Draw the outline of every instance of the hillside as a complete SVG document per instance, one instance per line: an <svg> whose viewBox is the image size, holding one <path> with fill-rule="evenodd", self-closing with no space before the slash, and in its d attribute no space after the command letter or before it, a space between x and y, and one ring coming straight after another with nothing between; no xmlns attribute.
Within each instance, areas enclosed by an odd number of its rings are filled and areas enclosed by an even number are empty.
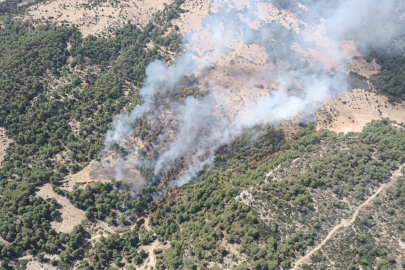
<svg viewBox="0 0 405 270"><path fill-rule="evenodd" d="M270 1L118 0L87 1L83 0L5 0L0 2L0 258L2 269L371 269L405 269L404 199L405 129L404 50L403 20L405 3L401 0L377 1L347 0L331 1L303 0Z"/></svg>

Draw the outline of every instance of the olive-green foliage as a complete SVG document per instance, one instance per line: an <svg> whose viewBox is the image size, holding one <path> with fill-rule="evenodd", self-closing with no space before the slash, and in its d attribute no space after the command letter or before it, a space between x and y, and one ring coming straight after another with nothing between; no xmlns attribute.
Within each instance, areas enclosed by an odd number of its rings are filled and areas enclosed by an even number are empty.
<svg viewBox="0 0 405 270"><path fill-rule="evenodd" d="M292 201L295 206L305 210L312 207L309 190L321 187L329 188L340 197L348 196L349 191L354 191L353 196L362 200L368 193L368 188L377 186L389 177L392 170L405 161L404 150L405 134L399 129L392 127L389 120L378 122L373 122L366 126L362 133L349 133L342 137L336 135L336 133L325 130L318 132L308 128L300 132L297 138L290 142L291 152L270 161L264 166L272 168L296 158L303 157L304 154L309 156L313 153L310 167L305 168L306 172L302 173L302 168L292 171L291 175L283 181L274 181L262 186L275 200L278 205L288 207L288 202ZM320 145L326 150L319 159L316 153L321 151Z"/></svg>
<svg viewBox="0 0 405 270"><path fill-rule="evenodd" d="M0 2L0 16L7 15L23 14L27 8L28 8L39 3L44 2L44 0L36 0L28 2L22 3L25 1L21 0L6 0L2 2Z"/></svg>
<svg viewBox="0 0 405 270"><path fill-rule="evenodd" d="M188 96L192 96L195 98L197 98L205 96L207 93L208 95L209 90L203 91L203 92L198 90L200 89L196 86L192 87L187 87L182 90L177 91L175 94L175 99L179 100L180 101L184 101Z"/></svg>
<svg viewBox="0 0 405 270"><path fill-rule="evenodd" d="M269 128L266 133L257 140L250 141L246 136L242 138L229 147L222 149L220 155L224 160L226 155L232 160L225 169L215 168L207 172L198 183L185 186L180 190L180 194L173 199L169 199L165 204L160 204L157 210L150 218L150 222L160 241L170 240L171 248L157 255L157 265L177 269L213 260L221 263L230 252L220 244L224 240L230 243L241 244L244 252L257 259L264 258L279 262L276 242L277 234L276 226L272 227L272 232L263 239L267 244L261 248L257 245L261 236L257 228L258 221L256 215L251 208L236 202L233 198L240 192L241 188L253 183L254 179L247 181L237 181L239 171L246 171L257 164L254 162L246 164L245 155L241 155L245 149L246 153L258 151L262 158L269 156L278 150L283 137L283 133ZM190 257L186 262L183 258L186 251Z"/></svg>
<svg viewBox="0 0 405 270"><path fill-rule="evenodd" d="M158 255L157 266L163 265L172 269L186 268L190 265L203 265L211 261L222 262L224 256L230 255L222 243L241 244L241 251L249 260L250 266L256 269L272 269L278 266L289 267L291 257L303 255L305 250L325 233L324 227L332 226L340 216L339 211L346 213L347 209L337 201L318 206L318 210L314 209L313 195L317 190L332 191L340 198L345 197L360 202L366 199L371 188L375 188L388 179L392 171L405 161L405 131L392 126L390 121L386 119L368 124L361 133L351 133L341 135L325 130L317 131L311 126L302 130L295 138L282 144L275 132L270 130L267 134L251 142L245 137L239 139L229 147L224 147L217 152L217 164L202 176L200 182L182 187L176 196L170 196L164 204L159 205L157 210L149 220L160 241L170 240L173 247ZM235 200L241 191L253 185L253 189L248 191L256 198L269 206L273 219L269 225L259 221L255 204L250 207ZM290 175L278 181L265 181L265 174L276 167L287 168L295 163L300 165L291 171ZM299 219L302 224L302 231L295 227L293 234L277 224L294 223ZM187 261L181 261L185 253L190 257ZM355 242L362 246L361 237ZM320 216L319 211L324 211L325 216ZM322 256L313 259L323 261Z"/></svg>
<svg viewBox="0 0 405 270"><path fill-rule="evenodd" d="M78 208L82 209L86 211L86 216L90 219L95 218L103 220L110 214L112 210L119 210L124 211L133 205L129 201L129 194L126 195L114 189L112 183L105 183L97 182L93 185L88 185L83 189L78 188L78 186L75 186L72 192L68 193L67 196L74 204Z"/></svg>
<svg viewBox="0 0 405 270"><path fill-rule="evenodd" d="M162 37L170 23L166 18L178 16L182 9L176 9L183 2L177 1L162 10L155 19L141 30L130 23L117 30L112 38L97 38L90 36L83 38L77 28L67 27L59 27L49 24L34 26L27 22L18 22L2 16L2 25L0 32L0 124L6 127L7 135L15 141L8 149L0 173L0 226L4 239L11 243L0 247L0 258L9 258L23 255L26 250L32 253L43 251L50 253L61 253L65 241L58 240L60 235L51 229L49 222L58 218L57 203L53 201L48 202L35 196L36 188L50 182L56 185L69 172L76 173L92 159L96 157L101 149L104 135L112 120L113 115L122 112L124 107L129 110L141 102L135 87L142 85L147 64L157 59L168 61L169 57L160 52L160 46L171 46L165 50L174 52L179 49L179 36L174 32L166 36ZM113 200L112 208L117 208L117 202L124 202L120 193L111 190L101 205L102 211L95 211L101 217L108 212L105 201ZM146 48L146 44L152 40L158 45L152 50ZM0 8L7 6L12 2L8 0L0 4ZM144 206L140 202L138 212L142 212ZM99 207L96 198L91 204ZM71 55L72 62L67 61Z"/></svg>
<svg viewBox="0 0 405 270"><path fill-rule="evenodd" d="M129 216L136 217L142 216L144 210L153 210L155 206L150 196L140 196L135 200L133 200L131 193L117 190L111 183L105 183L97 182L93 184L89 184L83 189L78 186L74 186L73 191L69 192L63 192L56 187L55 189L60 191L62 194L67 196L76 207L85 211L86 217L90 220L96 219L103 220L110 216L108 222L112 224L117 224L116 217L118 217L122 220ZM116 186L120 188L122 182L116 182Z"/></svg>
<svg viewBox="0 0 405 270"><path fill-rule="evenodd" d="M312 269L321 269L327 266L333 260L336 267L340 269L359 269L359 265L364 269L400 269L404 267L401 263L404 261L403 250L395 244L393 246L383 235L391 235L403 240L405 239L404 226L405 214L402 203L405 197L404 188L405 179L401 177L396 180L395 184L386 191L369 206L365 212L361 213L359 217L352 226L352 228L348 228L338 234L323 248L322 253L316 254L314 258L311 258L313 263Z"/></svg>
<svg viewBox="0 0 405 270"><path fill-rule="evenodd" d="M280 150L280 143L283 141L284 135L280 132L275 133L269 126L264 134L255 140L251 140L248 135L241 137L229 146L225 146L219 149L216 153L216 166L230 167L238 173L242 173L241 178L248 170L256 168L270 157L270 155ZM255 171L257 175L253 176L253 179L257 179L258 175L262 176L264 171ZM264 132L259 130L256 132Z"/></svg>
<svg viewBox="0 0 405 270"><path fill-rule="evenodd" d="M120 267L131 264L138 265L142 264L143 260L147 258L148 254L142 249L138 249L140 242L138 231L135 229L129 232L129 230L119 234L120 233L111 234L107 237L101 236L100 239L96 243L92 251L88 252L87 256L93 268L91 268L97 270L100 269L104 269L114 262L116 266ZM125 263L120 262L124 259Z"/></svg>
<svg viewBox="0 0 405 270"><path fill-rule="evenodd" d="M405 57L401 54L402 55L392 54L391 50L385 51L386 50L370 57L371 59L376 58L378 63L381 67L382 73L377 75L374 75L371 79L372 84L380 91L389 98L389 101L394 102L398 101L398 97L402 101L405 97L404 84L403 80L405 64Z"/></svg>

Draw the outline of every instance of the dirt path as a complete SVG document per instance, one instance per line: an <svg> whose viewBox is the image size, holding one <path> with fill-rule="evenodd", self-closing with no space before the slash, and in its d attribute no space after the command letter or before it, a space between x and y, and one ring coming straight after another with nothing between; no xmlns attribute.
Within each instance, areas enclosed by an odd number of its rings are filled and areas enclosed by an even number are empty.
<svg viewBox="0 0 405 270"><path fill-rule="evenodd" d="M380 186L380 188L370 197L362 204L357 208L352 217L350 220L344 220L338 225L333 228L322 242L315 248L295 263L293 270L298 270L301 265L305 263L310 263L310 257L322 247L333 235L336 231L343 227L346 227L351 225L356 219L360 211L366 206L383 190L391 184L389 183Z"/></svg>
<svg viewBox="0 0 405 270"><path fill-rule="evenodd" d="M351 220L344 220L338 225L333 228L322 242L316 247L303 257L296 262L294 266L293 270L298 270L301 265L305 263L311 263L310 257L325 245L327 241L331 238L336 231L343 227L347 227L353 224L360 212L365 206L369 205L372 200L377 196L385 189L394 183L396 178L403 176L401 172L404 165L401 165L398 170L393 172L391 177L391 181L387 183L381 185L377 191L362 204L359 206L353 214Z"/></svg>
<svg viewBox="0 0 405 270"><path fill-rule="evenodd" d="M13 141L7 137L6 133L6 129L2 127L0 127L0 165L3 160L5 155L6 155L6 150L11 142ZM1 0L0 1L1 3Z"/></svg>
<svg viewBox="0 0 405 270"><path fill-rule="evenodd" d="M156 264L156 256L154 252L152 252L156 249L165 249L169 247L171 245L164 244L156 240L155 241L148 245L139 247L149 254L147 261L138 269L141 270L146 270L146 269L154 267ZM86 242L81 245L81 247L84 247L91 242L98 239L102 236L104 237L108 237L110 235L106 234L101 234L103 235L96 235L87 240ZM142 217L137 220L139 221L140 219L144 218L145 222L142 226L148 231L152 230L151 229L149 225L149 217ZM137 225L137 221L129 230L133 231ZM125 233L119 233L119 236L121 236Z"/></svg>
<svg viewBox="0 0 405 270"><path fill-rule="evenodd" d="M109 234L101 234L93 236L80 246L82 247L86 246L89 243L94 240L98 239L102 236L106 238L107 236L108 238ZM146 218L145 220L145 224L143 225L149 232L150 228L148 225L149 218ZM132 232L137 225L137 223L136 223L130 228L131 232ZM107 226L106 226L110 233L114 233L114 231L110 228ZM119 233L119 236L121 236L125 233ZM142 216L140 219L143 218Z"/></svg>

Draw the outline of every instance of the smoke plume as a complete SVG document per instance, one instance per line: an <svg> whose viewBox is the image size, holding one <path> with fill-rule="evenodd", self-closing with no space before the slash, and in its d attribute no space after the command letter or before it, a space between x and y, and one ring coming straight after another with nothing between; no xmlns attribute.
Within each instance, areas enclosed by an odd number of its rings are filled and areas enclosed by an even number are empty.
<svg viewBox="0 0 405 270"><path fill-rule="evenodd" d="M273 125L302 113L310 114L318 103L325 101L338 94L348 91L347 68L355 56L359 56L374 45L395 37L399 31L394 20L395 8L394 1L360 0L322 1L303 0L301 4L295 1L290 1L289 11L274 3L255 1L233 1L212 3L210 15L204 19L197 30L183 35L184 53L178 57L173 65L168 66L159 61L152 62L146 69L145 87L139 91L145 102L129 113L117 115L105 138L106 152L115 145L126 146L138 128L135 123L137 119L144 118L163 129L157 139L162 142L148 168L156 175L168 173L175 166L181 166L171 184L182 185L190 181L199 171L213 163L215 151L221 146L229 143L256 126ZM190 95L180 102L169 98L176 94L185 77L193 76L200 92L209 92L197 97ZM122 172L118 167L119 179L123 178ZM161 105L170 101L170 105ZM135 163L134 159L126 161Z"/></svg>

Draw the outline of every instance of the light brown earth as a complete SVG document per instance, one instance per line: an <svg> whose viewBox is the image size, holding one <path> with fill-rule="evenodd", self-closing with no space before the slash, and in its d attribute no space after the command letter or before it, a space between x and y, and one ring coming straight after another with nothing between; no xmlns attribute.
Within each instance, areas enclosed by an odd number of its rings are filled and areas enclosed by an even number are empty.
<svg viewBox="0 0 405 270"><path fill-rule="evenodd" d="M249 4L254 4L259 7L254 16L268 23L274 21L295 32L303 35L305 40L316 44L316 48L304 50L296 43L290 48L302 54L302 60L314 64L321 62L326 70L334 69L347 72L352 71L367 77L378 72L379 68L375 61L368 63L364 60L356 59L346 70L344 62L352 58L361 56L351 41L334 42L325 37L325 20L321 21L315 25L310 25L300 20L293 14L286 10L279 10L271 4L257 1L231 0L221 0L211 4L211 0L188 0L181 7L189 12L181 13L180 19L173 20L173 25L178 25L181 32L196 32L191 45L198 55L206 54L202 59L214 62L216 68L211 70L200 80L211 83L212 91L219 102L218 111L226 112L232 119L243 109L250 106L262 96L268 95L270 90L279 88L274 79L274 66L265 62L270 60L262 47L255 45L246 45L240 42L229 44L229 49L219 56L207 54L212 49L213 43L208 33L201 29L201 20L211 12L218 12L219 8L226 4L236 8L242 12L237 15L253 29L258 27L260 21L247 19L242 13ZM103 3L91 9L85 7L86 0L56 0L31 7L24 18L39 19L53 17L52 21L77 25L84 35L101 33L120 26L128 20L144 25L150 20L155 12L164 8L164 3L168 4L172 0L126 1L116 6L111 2ZM307 10L306 6L300 5L302 9ZM258 85L263 85L262 89L257 88Z"/></svg>
<svg viewBox="0 0 405 270"><path fill-rule="evenodd" d="M150 244L149 245L140 247L142 249L149 254L148 259L147 257L146 262L138 269L143 270L155 267L156 263L156 256L153 251L156 250L160 249L162 250L166 249L170 247L170 246L169 242L163 243L157 240L156 240ZM147 231L151 231L151 227L149 225L149 217L145 218L145 223L140 227L144 227ZM131 231L135 228L136 224L131 227Z"/></svg>
<svg viewBox="0 0 405 270"><path fill-rule="evenodd" d="M266 22L266 23L270 23L274 21L282 25L286 28L291 29L296 33L301 33L300 25L307 25L306 23L296 18L295 14L292 13L287 10L279 10L270 3L260 2L257 5L258 9L257 13L257 17Z"/></svg>
<svg viewBox="0 0 405 270"><path fill-rule="evenodd" d="M390 104L385 96L377 95L377 94L360 89L356 89L349 93L343 94L326 103L320 111L315 114L318 128L326 128L333 131L340 132L347 132L351 131L356 132L361 132L364 126L373 120L379 120L385 118L389 118L398 122L399 123L405 123L405 103Z"/></svg>
<svg viewBox="0 0 405 270"><path fill-rule="evenodd" d="M242 109L253 105L256 100L278 87L272 76L275 68L270 62L264 48L256 45L248 45L238 42L229 46L228 50L214 61L215 69L211 69L201 80L201 84L209 82L213 90L212 92L219 102L218 110L227 114L232 120ZM112 6L111 2L104 3L90 10L84 7L86 0L56 0L31 7L23 19L48 19L59 24L76 24L84 35L111 33L111 29L121 26L129 20L144 26L154 15L172 0L151 0L122 2L118 7ZM309 26L287 11L281 11L268 3L258 3L260 8L257 17L267 22L274 21L297 33L303 34L306 40L315 42L317 48L304 50L296 43L291 49L302 54L302 61L307 61L312 64L322 63L325 70L334 69L347 72L352 71L368 78L372 75L378 73L380 68L374 61L369 63L361 59L354 59L347 69L342 61L349 61L354 57L361 56L350 41L334 43L324 37L324 22L314 26ZM405 122L405 104L392 105L388 103L386 98L358 89L338 97L326 103L321 112L316 114L318 128L327 128L338 132L359 131L370 121L388 117L399 122ZM50 184L46 184L36 194L45 198L55 198L61 206L62 222L52 222L52 227L59 232L71 232L74 226L85 220L84 211L73 206L68 199L55 193ZM190 0L183 3L182 8L191 11L181 14L180 18L173 21L173 25L178 25L181 32L198 32L202 20L210 11L217 12L219 3L210 7L211 1ZM83 186L94 181L111 181L109 177L101 178L90 177L91 171L109 176L112 167L106 168L108 158L98 162L94 161L79 173L66 177L63 188L71 191L76 183ZM307 262L312 254L321 248L336 231L343 227L350 226L356 218L360 210L368 205L388 184L382 186L365 202L357 208L350 220L344 221L331 230L326 238L314 249L297 262L294 269ZM200 56L212 49L212 42L205 38L206 32L201 31L193 47ZM169 247L155 240L151 245L141 247L150 254L148 260L140 269L156 265L153 249L163 249ZM299 129L294 119L281 124L284 130L289 130L288 137L293 136ZM3 143L3 131L0 127L0 163L3 158L7 145ZM26 269L53 269L32 260ZM222 1L236 6L241 10L247 5L247 1ZM226 248L240 257L238 246L222 243ZM238 14L252 29L258 28L258 21L252 21ZM100 234L94 234L89 241L94 241L100 238ZM101 226L108 232L114 232L102 222ZM147 221L144 226L148 228Z"/></svg>
<svg viewBox="0 0 405 270"><path fill-rule="evenodd" d="M129 152L123 157L122 157L114 151L109 151L98 158L91 163L91 168L89 172L90 181L102 181L107 182L113 179L121 181L125 185L131 186L140 185L145 183L144 179L139 170L135 169L135 165L138 159L138 154L136 150L130 150L136 144L136 149L140 149L137 143L131 140L131 143L126 144Z"/></svg>
<svg viewBox="0 0 405 270"><path fill-rule="evenodd" d="M274 77L275 67L270 64L265 64L270 60L262 47L255 45L246 45L241 42L229 45L229 49L219 56L210 54L214 44L208 32L194 27L186 30L196 32L190 46L206 61L213 61L215 69L212 69L200 79L202 84L209 83L213 93L218 101L217 111L226 113L232 120L244 109L253 105L260 97L268 95L271 90L279 89ZM315 48L304 50L296 43L290 48L302 54L302 60L314 65L321 62L325 70L329 71L333 69L347 73L354 72L367 78L380 72L380 67L374 60L369 63L364 59L360 59L361 55L352 42L348 40L336 43L325 36L325 20L320 20L318 24L310 25L298 19L288 11L279 10L269 3L259 3L249 1L260 7L256 16L268 23L274 21L295 32L303 35L306 42L315 42ZM405 122L405 111L404 104L390 105L385 98L372 93L367 93L363 90L354 90L353 93L348 93L326 102L322 110L316 114L318 128L328 128L338 132L361 131L365 124L374 120L388 117L399 122ZM218 12L219 8L225 3L242 10L248 5L248 1L238 0L222 0L211 4L210 12ZM290 138L300 129L297 119L290 119L280 124ZM259 21L251 21L239 14L242 19L246 21L252 29L256 29ZM258 84L264 87L261 89L257 88ZM341 103L347 101L347 106ZM300 7L307 10L302 4Z"/></svg>
<svg viewBox="0 0 405 270"><path fill-rule="evenodd" d="M181 6L181 8L188 11L180 14L180 18L173 20L172 24L177 25L182 33L189 32L193 32L197 30L200 26L201 22L203 18L208 16L209 11L211 2L211 0L189 0L184 2Z"/></svg>
<svg viewBox="0 0 405 270"><path fill-rule="evenodd" d="M373 60L369 63L364 59L356 59L349 65L348 70L349 71L356 73L369 79L371 75L379 74L381 68L382 67L377 64L375 59Z"/></svg>
<svg viewBox="0 0 405 270"><path fill-rule="evenodd" d="M9 242L5 240L1 237L0 238L0 243L5 244L9 244Z"/></svg>
<svg viewBox="0 0 405 270"><path fill-rule="evenodd" d="M138 268L137 269L141 270L150 269L154 269L152 268L156 266L156 256L153 251L158 249L163 250L171 247L170 246L168 243L164 244L156 240L154 242L149 245L140 247L142 249L149 255L148 257L142 265Z"/></svg>
<svg viewBox="0 0 405 270"><path fill-rule="evenodd" d="M4 160L4 156L6 155L6 150L9 145L12 141L12 140L7 137L6 133L6 129L2 127L0 127L0 165L3 160ZM0 166L1 168L1 164Z"/></svg>
<svg viewBox="0 0 405 270"><path fill-rule="evenodd" d="M169 248L170 246L169 242L163 243L157 240L156 240L150 244L149 245L140 247L142 249L149 255L145 262L137 269L142 270L151 269L155 267L156 263L156 255L154 254L154 250L158 250L159 249L163 250ZM151 229L149 225L149 217L145 218L145 223L140 228L144 227L147 231L151 231ZM135 225L131 227L131 231L135 228L136 224Z"/></svg>
<svg viewBox="0 0 405 270"><path fill-rule="evenodd" d="M27 264L26 270L55 270L58 268L51 265L45 263L41 263L37 261L29 261Z"/></svg>
<svg viewBox="0 0 405 270"><path fill-rule="evenodd" d="M275 68L271 63L267 63L268 57L264 49L257 45L248 45L241 43L232 44L231 50L221 56L215 65L215 69L212 69L202 77L200 83L203 85L208 84L219 105L218 104L217 110L226 114L230 119L234 119L239 115L242 110L253 106L260 97L268 96L271 89L275 89L277 85L272 78L272 72Z"/></svg>
<svg viewBox="0 0 405 270"><path fill-rule="evenodd" d="M55 198L62 208L58 209L61 214L61 221L55 221L51 222L51 226L55 229L56 232L70 233L73 229L73 227L79 224L86 219L84 211L75 207L69 200L69 199L54 192L51 184L44 184L35 195L40 196L45 199L50 198Z"/></svg>
<svg viewBox="0 0 405 270"><path fill-rule="evenodd" d="M218 52L214 46L215 38L207 30L195 27L199 23L192 23L193 27L181 29L185 31L195 31L189 46L196 54L196 61L204 67L213 66L210 70L199 77L200 84L209 86L218 103L215 111L219 114L224 114L233 120L245 109L253 106L261 97L268 96L270 92L279 88L277 81L277 73L288 68L288 64L278 63L276 68L272 63L264 49L257 45L247 45L239 40L226 45L227 49L223 52ZM248 23L252 29L256 29L259 24L257 20L247 18L241 13L250 3L258 7L255 16L268 23L275 22L295 32L303 35L305 41L314 43L316 47L303 50L297 42L290 48L302 55L301 60L314 65L321 64L326 71L335 70L348 73L352 71L366 77L378 73L379 67L374 60L370 63L358 58L362 56L355 47L353 42L348 40L339 42L333 41L326 37L325 20L320 20L317 24L311 25L296 18L296 16L288 11L278 9L271 4L256 1L232 0L213 1L209 11L215 13L226 4L236 8L241 11L238 16ZM287 120L287 124L280 124L288 133L289 138L298 131L297 121ZM193 10L199 14L192 18L197 20L203 13L197 6L193 6ZM187 7L195 5L188 2ZM308 9L301 5L304 10Z"/></svg>
<svg viewBox="0 0 405 270"><path fill-rule="evenodd" d="M95 182L96 181L107 182L111 182L111 179L93 179L90 177L90 173L93 165L95 161L91 161L90 164L81 171L73 175L69 175L64 179L62 188L68 191L72 191L75 185L79 185L79 187L84 187L89 183Z"/></svg>
<svg viewBox="0 0 405 270"><path fill-rule="evenodd" d="M111 34L115 28L119 27L130 21L141 26L145 26L153 17L156 12L163 10L166 4L170 4L172 0L133 0L121 1L118 5L113 1L108 1L104 3L97 4L93 7L89 8L91 2L84 0L55 0L38 4L28 9L27 14L19 18L22 20L48 20L58 24L75 25L80 29L84 36L90 35Z"/></svg>

